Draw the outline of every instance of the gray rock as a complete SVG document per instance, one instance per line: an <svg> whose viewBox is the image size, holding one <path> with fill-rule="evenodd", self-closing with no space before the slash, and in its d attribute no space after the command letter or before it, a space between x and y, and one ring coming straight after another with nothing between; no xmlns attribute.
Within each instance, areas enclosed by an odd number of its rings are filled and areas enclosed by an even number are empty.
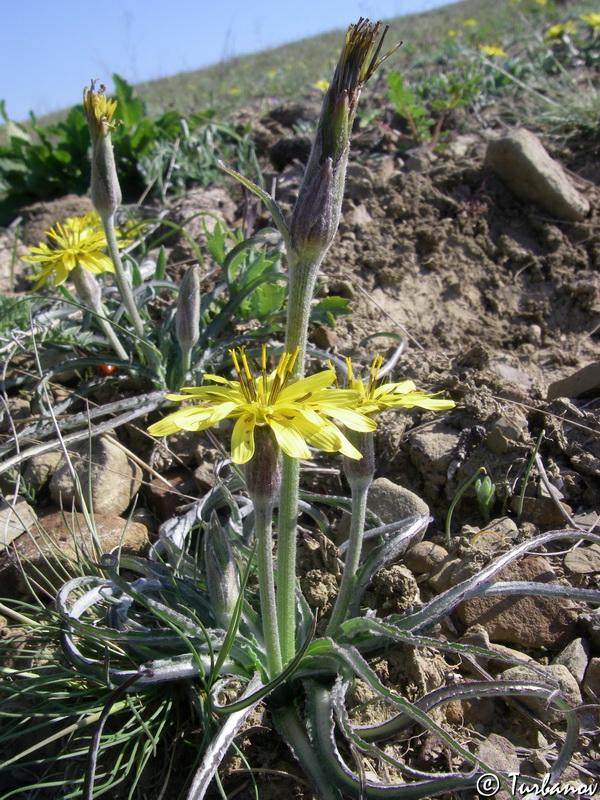
<svg viewBox="0 0 600 800"><path fill-rule="evenodd" d="M476 751L476 755L489 767L494 770L507 773L515 772L519 772L519 761L516 750L513 744L504 737L495 733L491 733L484 741L479 744Z"/></svg>
<svg viewBox="0 0 600 800"><path fill-rule="evenodd" d="M548 676L548 686L554 689L557 683L563 696L574 708L582 703L582 696L577 681L563 664L537 667ZM547 706L546 699L542 697L538 698L533 696L523 696L518 699L543 721L548 723L564 721L564 713L552 706ZM514 666L504 671L501 676L502 680L511 680L528 683L545 683L544 679L540 674L524 666Z"/></svg>
<svg viewBox="0 0 600 800"><path fill-rule="evenodd" d="M368 508L378 515L385 524L396 522L417 514L429 514L429 507L424 501L411 491L394 483L386 478L377 478L371 485L368 498Z"/></svg>
<svg viewBox="0 0 600 800"><path fill-rule="evenodd" d="M33 508L31 508L23 498L19 498L13 503L2 502L0 505L0 552L19 536L28 530L35 531L36 527L37 516Z"/></svg>
<svg viewBox="0 0 600 800"><path fill-rule="evenodd" d="M596 361L580 369L566 377L550 384L547 394L547 399L552 400L559 397L576 398L589 392L597 393L600 389L600 361Z"/></svg>
<svg viewBox="0 0 600 800"><path fill-rule="evenodd" d="M513 194L523 201L536 203L557 218L575 221L584 218L589 210L589 201L577 191L560 165L550 157L538 137L524 129L516 129L488 142L485 164L492 167Z"/></svg>
<svg viewBox="0 0 600 800"><path fill-rule="evenodd" d="M140 487L142 478L142 470L120 447L105 436L93 438L91 449L91 470L89 458L90 444L86 441L73 445L70 451L70 457L75 475L78 477L82 494L88 506L93 506L94 513L122 514L128 506ZM54 501L65 508L70 509L74 503L80 507L79 496L69 466L63 458L51 478L49 488ZM89 491L91 482L91 498Z"/></svg>
<svg viewBox="0 0 600 800"><path fill-rule="evenodd" d="M584 639L579 638L574 640L570 643L553 659L552 664L561 664L565 666L577 681L580 685L584 677L588 665L589 655L589 645Z"/></svg>
<svg viewBox="0 0 600 800"><path fill-rule="evenodd" d="M31 484L34 489L38 490L42 488L50 478L61 460L62 456L60 449L55 450L40 454L29 459L25 468L24 476L25 480Z"/></svg>
<svg viewBox="0 0 600 800"><path fill-rule="evenodd" d="M411 460L420 473L424 475L428 481L437 486L447 486L447 473L459 441L459 436L455 429L441 422L430 425L427 429L416 430L407 435L407 446Z"/></svg>
<svg viewBox="0 0 600 800"><path fill-rule="evenodd" d="M428 573L435 569L448 555L447 549L430 541L423 541L416 544L407 551L403 558L403 564L414 574L423 574Z"/></svg>
<svg viewBox="0 0 600 800"><path fill-rule="evenodd" d="M582 686L583 693L590 698L596 703L600 702L600 657L595 657L590 660L584 678Z"/></svg>
<svg viewBox="0 0 600 800"><path fill-rule="evenodd" d="M587 574L596 572L600 572L600 545L594 543L589 546L575 548L565 556L564 561L565 566L571 573L580 574Z"/></svg>

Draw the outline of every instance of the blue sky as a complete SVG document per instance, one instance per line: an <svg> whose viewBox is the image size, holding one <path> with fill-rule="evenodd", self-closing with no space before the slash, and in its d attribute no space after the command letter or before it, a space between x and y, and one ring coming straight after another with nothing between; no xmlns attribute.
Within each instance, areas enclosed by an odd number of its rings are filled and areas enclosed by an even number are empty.
<svg viewBox="0 0 600 800"><path fill-rule="evenodd" d="M2 45L0 49L0 99L5 99L8 116L17 121L27 118L30 110L39 115L80 102L82 89L94 77L110 86L110 77L115 71L132 83L158 78L216 63L227 58L272 47L330 30L345 28L361 16L375 20L428 10L447 4L448 0L285 0L82 0L2 0Z"/></svg>

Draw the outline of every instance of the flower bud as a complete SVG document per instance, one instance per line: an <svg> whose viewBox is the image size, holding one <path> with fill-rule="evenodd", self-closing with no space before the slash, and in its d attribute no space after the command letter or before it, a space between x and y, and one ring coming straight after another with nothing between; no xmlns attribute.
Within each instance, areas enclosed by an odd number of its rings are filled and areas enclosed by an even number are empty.
<svg viewBox="0 0 600 800"><path fill-rule="evenodd" d="M205 548L207 589L211 599L211 603L218 625L227 630L231 621L240 592L240 584L237 566L226 531L222 527L215 512L213 510L209 524L206 529L204 542Z"/></svg>
<svg viewBox="0 0 600 800"><path fill-rule="evenodd" d="M95 209L103 219L113 215L121 204L122 196L117 174L110 132L116 128L116 124L112 120L117 103L106 97L105 88L102 84L99 92L95 92L95 82L91 81L91 89L85 88L83 102L91 137L92 150L91 198Z"/></svg>
<svg viewBox="0 0 600 800"><path fill-rule="evenodd" d="M352 490L365 489L369 487L373 479L375 471L374 442L374 436L373 432L360 433L346 428L347 437L355 447L359 450L362 455L362 459L353 459L344 457L344 473Z"/></svg>
<svg viewBox="0 0 600 800"><path fill-rule="evenodd" d="M92 273L78 265L72 270L71 274L77 293L82 302L89 308L97 312L101 305L101 292L100 287L95 277Z"/></svg>
<svg viewBox="0 0 600 800"><path fill-rule="evenodd" d="M344 46L331 83L325 95L315 138L291 223L291 236L292 248L304 258L314 260L318 256L322 257L330 245L338 226L342 202L351 131L362 88L383 60L396 50L396 46L380 58L380 53L387 27L379 39L380 22L374 24L361 18L358 23L349 27Z"/></svg>
<svg viewBox="0 0 600 800"><path fill-rule="evenodd" d="M200 279L198 265L194 265L186 270L181 282L177 301L176 318L176 333L179 344L182 350L191 350L198 340L200 332Z"/></svg>
<svg viewBox="0 0 600 800"><path fill-rule="evenodd" d="M253 502L273 503L277 500L281 483L281 475L279 459L279 448L270 429L264 425L257 425L254 430L255 449L252 458L245 464L245 474L247 490Z"/></svg>

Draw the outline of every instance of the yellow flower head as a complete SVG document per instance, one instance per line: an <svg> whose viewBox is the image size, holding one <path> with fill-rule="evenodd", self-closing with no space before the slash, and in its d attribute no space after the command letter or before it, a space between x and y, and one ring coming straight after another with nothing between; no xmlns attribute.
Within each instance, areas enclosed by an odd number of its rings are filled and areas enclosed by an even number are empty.
<svg viewBox="0 0 600 800"><path fill-rule="evenodd" d="M596 12L592 12L588 14L581 14L580 19L587 23L595 30L600 30L600 13Z"/></svg>
<svg viewBox="0 0 600 800"><path fill-rule="evenodd" d="M263 347L259 376L253 375L243 348L236 352L230 350L238 380L229 380L217 375L205 374L204 378L218 384L182 388L183 394L168 394L166 398L176 401L191 399L198 400L196 404L182 408L149 427L149 432L159 437L182 430L200 431L208 428L226 418L236 419L231 444L231 455L233 463L244 464L251 459L255 451L254 432L257 426L268 426L273 432L278 444L287 455L296 458L311 458L309 445L328 452L339 452L351 458L360 459L361 455L330 419L335 419L353 430L367 432L375 429L375 423L363 414L353 409L359 396L357 391L326 388L335 381L335 373L332 368L298 380L293 380L293 372L298 353L282 353L275 371L268 373L266 362L266 348Z"/></svg>
<svg viewBox="0 0 600 800"><path fill-rule="evenodd" d="M114 272L114 267L110 258L103 251L107 244L98 215L94 211L79 217L68 218L63 224L57 223L45 232L48 237L53 240L51 244L41 243L36 247L29 247L30 255L22 257L24 261L43 265L41 271L32 276L28 276L28 280L37 280L34 291L47 282L50 276L53 275L53 286L60 286L75 267L80 266L92 273Z"/></svg>
<svg viewBox="0 0 600 800"><path fill-rule="evenodd" d="M480 45L479 48L481 52L485 55L490 56L506 56L507 54L500 46L496 45Z"/></svg>
<svg viewBox="0 0 600 800"><path fill-rule="evenodd" d="M561 35L574 33L577 29L577 23L573 20L567 20L569 21L556 23L548 28L544 33L544 40L548 41L559 38Z"/></svg>
<svg viewBox="0 0 600 800"><path fill-rule="evenodd" d="M323 79L320 79L315 82L314 87L317 90L325 92L329 88L330 84L328 81Z"/></svg>
<svg viewBox="0 0 600 800"><path fill-rule="evenodd" d="M101 136L105 136L111 131L116 129L116 124L113 120L113 116L117 106L117 101L109 99L105 93L107 87L101 83L99 92L95 92L95 81L91 80L91 89L84 87L83 98L84 109L92 136L94 140Z"/></svg>
<svg viewBox="0 0 600 800"><path fill-rule="evenodd" d="M359 398L356 407L365 414L380 412L390 408L404 407L409 408L416 407L436 411L447 410L455 407L455 403L451 400L444 399L418 391L412 379L394 383L379 383L379 372L384 359L378 354L372 361L367 381L354 378L351 359L346 359L348 374L348 386L358 392Z"/></svg>
<svg viewBox="0 0 600 800"><path fill-rule="evenodd" d="M474 27L478 24L474 18L468 18L463 21L462 25L465 27Z"/></svg>

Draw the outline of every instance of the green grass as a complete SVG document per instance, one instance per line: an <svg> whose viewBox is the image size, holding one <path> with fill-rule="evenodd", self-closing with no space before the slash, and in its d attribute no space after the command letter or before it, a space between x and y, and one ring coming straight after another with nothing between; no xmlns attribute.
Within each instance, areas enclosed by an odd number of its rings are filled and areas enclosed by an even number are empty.
<svg viewBox="0 0 600 800"><path fill-rule="evenodd" d="M320 79L330 79L344 32L340 29L249 55L236 57L208 67L138 84L134 87L137 94L145 99L151 112L159 113L169 108L185 114L218 107L220 119L250 105L258 112L268 110L274 97L278 102L320 94L313 86ZM448 38L448 30L461 28L465 19L476 19L476 28L462 29L484 43L503 41L517 49L525 49L529 40L532 24L543 28L547 24L583 13L597 10L597 2L593 0L579 0L558 4L549 0L545 7L532 0L502 0L492 3L487 0L464 0L429 12L384 20L390 26L389 43L403 41L403 45L388 63L388 67L406 71L433 60ZM39 119L42 124L56 123L67 112L63 110ZM357 20L348 18L349 24Z"/></svg>

